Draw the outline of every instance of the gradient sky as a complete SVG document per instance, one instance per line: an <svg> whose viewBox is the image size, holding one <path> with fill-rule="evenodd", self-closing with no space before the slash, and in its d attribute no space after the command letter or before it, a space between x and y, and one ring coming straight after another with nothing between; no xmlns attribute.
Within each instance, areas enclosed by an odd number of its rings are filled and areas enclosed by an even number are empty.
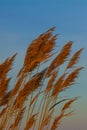
<svg viewBox="0 0 87 130"><path fill-rule="evenodd" d="M69 88L69 92L67 91L68 96L81 96L81 97L78 102L73 105L73 108L77 109L76 110L75 115L74 115L68 119L64 120L64 125L63 122L59 129L60 130L86 130L87 128L87 122L86 124L87 118L87 57L87 6L87 0L0 0L0 64L5 58L10 56L16 52L18 52L18 56L15 62L14 69L16 71L15 67L19 68L22 64L24 55L28 46L30 42L34 39L41 33L42 33L51 27L56 26L56 28L55 33L59 33L60 35L59 39L57 40L58 46L59 44L61 48L67 41L71 40L74 41L73 49L73 53L74 52L81 48L85 48L82 54L79 64L85 67L85 69L80 73L80 77L78 79L79 84L75 85L75 87L70 89ZM14 71L11 73L14 74Z"/></svg>

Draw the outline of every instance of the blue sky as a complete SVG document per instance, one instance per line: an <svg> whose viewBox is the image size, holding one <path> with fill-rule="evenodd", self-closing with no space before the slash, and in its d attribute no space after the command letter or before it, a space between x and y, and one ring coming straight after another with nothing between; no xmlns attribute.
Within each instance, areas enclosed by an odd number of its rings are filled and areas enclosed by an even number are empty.
<svg viewBox="0 0 87 130"><path fill-rule="evenodd" d="M16 61L15 62L15 67L18 67L22 64L24 55L27 48L30 42L34 39L41 33L53 26L57 26L56 27L55 33L59 33L60 35L58 41L57 39L58 46L59 44L61 48L67 41L72 40L74 41L73 49L73 53L74 52L82 47L86 49L83 52L80 60L79 65L85 66L85 70L81 73L79 79L78 78L79 83L80 84L73 88L75 89L70 89L69 96L71 93L73 97L75 95L79 95L82 97L78 103L79 104L75 104L78 110L77 111L77 115L83 118L79 120L82 122L81 127L84 124L84 129L85 130L86 128L86 122L85 125L84 122L85 118L87 119L87 115L85 114L87 107L87 79L86 80L87 74L87 46L87 0L0 0L0 64L6 57L10 56L16 52L19 54ZM72 130L76 128L77 130L77 126L74 128L73 126ZM64 128L60 128L60 130L65 130ZM73 123L75 118L77 117L73 117ZM67 127L66 129L68 129L68 124Z"/></svg>

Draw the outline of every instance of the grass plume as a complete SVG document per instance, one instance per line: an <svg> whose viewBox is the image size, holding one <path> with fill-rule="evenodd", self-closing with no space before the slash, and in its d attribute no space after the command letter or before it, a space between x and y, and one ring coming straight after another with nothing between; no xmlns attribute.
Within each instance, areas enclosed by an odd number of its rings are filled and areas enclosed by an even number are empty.
<svg viewBox="0 0 87 130"><path fill-rule="evenodd" d="M22 67L17 74L16 81L12 89L10 91L9 88L9 84L12 78L8 76L9 71L12 69L13 63L17 54L17 53L12 56L11 57L6 59L3 63L0 64L0 130L22 130L20 129L26 130L33 129L31 130L36 130L36 128L39 130L44 130L42 129L46 128L46 130L54 130L59 127L60 123L62 120L62 118L67 117L72 115L73 111L66 112L74 101L78 99L77 97L72 99L68 98L64 98L60 100L59 99L59 94L76 83L76 79L78 78L79 74L79 72L84 68L82 67L76 67L78 60L83 49L83 48L79 49L70 59L71 50L73 43L74 42L70 41L64 45L56 57L55 53L56 40L58 37L58 35L53 35L53 33L55 29L55 27L53 27L48 30L40 35L34 40L29 45L27 49ZM55 107L59 108L57 107L61 104L59 103L63 103L60 114L55 117L53 117L53 116L55 112ZM62 65L66 65L64 72L60 75ZM52 59L51 63L48 62ZM46 65L43 63L47 63ZM54 56L54 58L51 56Z"/></svg>

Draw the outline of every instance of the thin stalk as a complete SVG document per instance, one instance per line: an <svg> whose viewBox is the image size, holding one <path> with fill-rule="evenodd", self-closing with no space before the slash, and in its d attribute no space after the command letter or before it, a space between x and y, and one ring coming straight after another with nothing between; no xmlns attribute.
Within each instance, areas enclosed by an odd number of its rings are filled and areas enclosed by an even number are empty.
<svg viewBox="0 0 87 130"><path fill-rule="evenodd" d="M47 97L47 93L45 93L42 99L42 103L43 102L41 111L39 121L39 130L40 130L40 126L41 122L40 124L41 121L42 123L43 113L45 106Z"/></svg>

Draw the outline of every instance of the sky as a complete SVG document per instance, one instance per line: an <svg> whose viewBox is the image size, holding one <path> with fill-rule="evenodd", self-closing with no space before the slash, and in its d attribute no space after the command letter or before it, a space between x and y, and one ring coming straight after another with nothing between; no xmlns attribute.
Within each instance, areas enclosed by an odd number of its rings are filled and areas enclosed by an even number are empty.
<svg viewBox="0 0 87 130"><path fill-rule="evenodd" d="M44 32L50 28L51 27L56 26L55 34L56 33L60 34L60 35L57 41L57 44L61 47L66 43L69 41L73 41L74 42L72 50L74 52L81 48L85 48L81 56L79 63L79 65L84 66L85 68L80 74L79 78L78 79L79 84L77 85L73 88L69 89L69 91L65 92L69 95L76 96L81 96L81 97L78 102L73 105L73 108L77 109L76 110L75 115L74 115L68 119L64 120L64 125L63 122L59 129L60 130L86 130L87 128L87 122L86 124L87 116L87 78L86 80L87 74L87 44L87 0L0 0L0 64L5 58L9 57L16 52L18 52L18 55L14 65L14 70L19 69L23 62L23 58L25 54L27 48L29 44L30 43L40 34ZM12 74L16 73L12 70Z"/></svg>

